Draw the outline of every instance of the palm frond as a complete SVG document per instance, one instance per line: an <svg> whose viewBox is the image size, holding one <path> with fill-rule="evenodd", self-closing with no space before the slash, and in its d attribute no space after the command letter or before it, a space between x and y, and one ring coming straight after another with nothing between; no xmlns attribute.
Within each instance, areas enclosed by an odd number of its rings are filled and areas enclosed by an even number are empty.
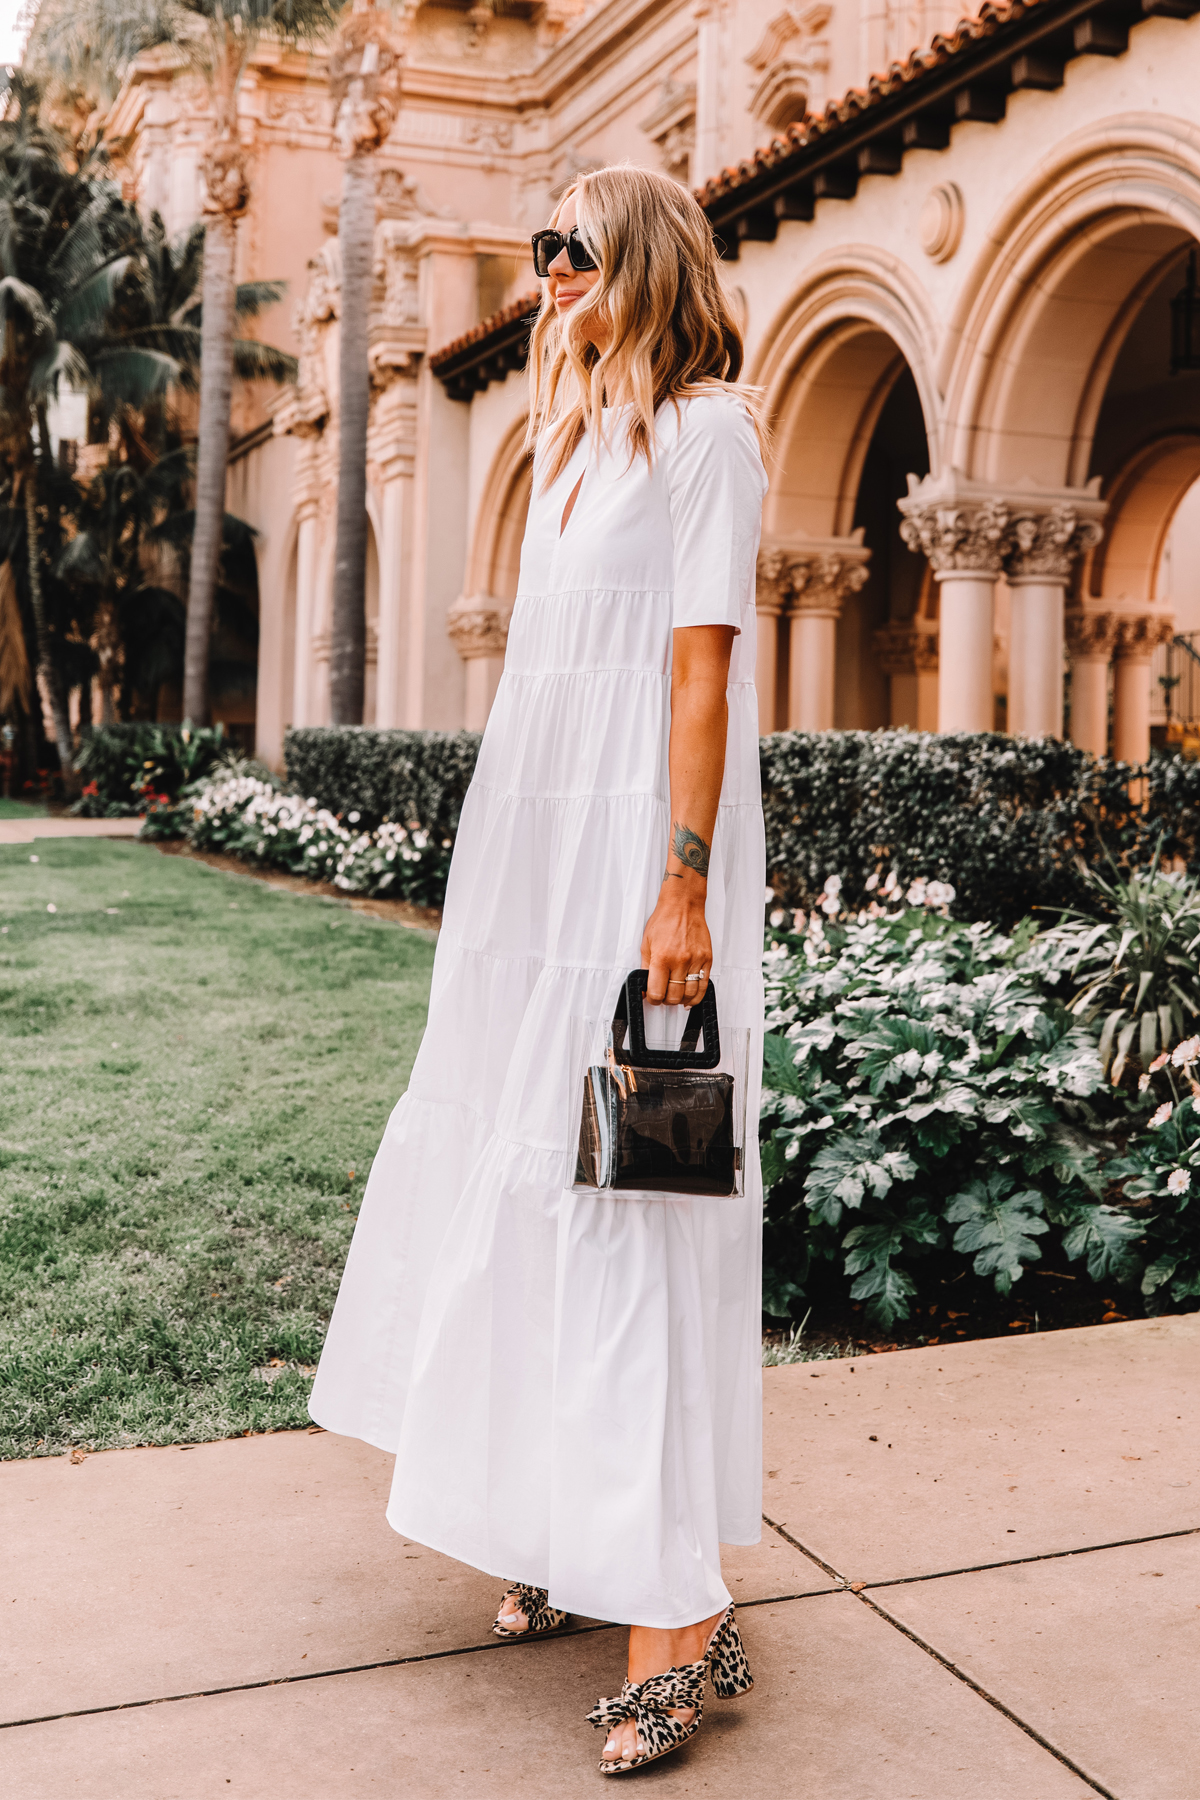
<svg viewBox="0 0 1200 1800"><path fill-rule="evenodd" d="M297 359L288 353L259 340L238 338L233 343L234 370L239 377L246 380L266 379L281 384L296 381L299 365Z"/></svg>
<svg viewBox="0 0 1200 1800"><path fill-rule="evenodd" d="M159 351L146 348L117 346L94 355L92 368L95 381L106 404L139 407L149 399L164 392L177 377L179 366L175 359Z"/></svg>

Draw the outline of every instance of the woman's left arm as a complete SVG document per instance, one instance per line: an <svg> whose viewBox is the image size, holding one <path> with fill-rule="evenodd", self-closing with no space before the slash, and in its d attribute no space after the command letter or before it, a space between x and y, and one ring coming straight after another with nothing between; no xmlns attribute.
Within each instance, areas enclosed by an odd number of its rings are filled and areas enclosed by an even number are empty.
<svg viewBox="0 0 1200 1800"><path fill-rule="evenodd" d="M728 713L726 692L734 633L732 626L706 625L675 629L673 636L669 762L671 817L668 857L657 905L645 927L641 962L649 971L647 998L651 1004L694 1004L704 997L712 964L711 939L705 916L708 868L725 766ZM686 977L699 971L703 980L686 982Z"/></svg>

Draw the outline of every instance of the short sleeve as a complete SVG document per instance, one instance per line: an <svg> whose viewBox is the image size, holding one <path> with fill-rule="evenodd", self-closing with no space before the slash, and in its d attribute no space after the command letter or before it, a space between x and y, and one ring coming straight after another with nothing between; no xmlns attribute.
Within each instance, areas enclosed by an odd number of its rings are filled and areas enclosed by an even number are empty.
<svg viewBox="0 0 1200 1800"><path fill-rule="evenodd" d="M744 404L733 395L715 394L686 401L677 441L669 452L668 481L674 557L673 627L728 625L740 631L744 609L753 605L762 508L767 482L754 428Z"/></svg>

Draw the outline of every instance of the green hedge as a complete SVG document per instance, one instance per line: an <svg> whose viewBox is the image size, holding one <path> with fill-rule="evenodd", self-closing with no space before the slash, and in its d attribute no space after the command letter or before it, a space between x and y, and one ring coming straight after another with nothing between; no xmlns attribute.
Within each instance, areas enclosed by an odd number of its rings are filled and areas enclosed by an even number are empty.
<svg viewBox="0 0 1200 1800"><path fill-rule="evenodd" d="M869 897L868 880L893 870L902 888L917 878L947 882L955 888L954 916L1012 924L1034 908L1081 904L1086 897L1078 860L1096 864L1110 854L1127 867L1149 864L1161 833L1166 857L1179 856L1190 870L1200 869L1200 764L1161 756L1142 768L1095 758L1067 743L990 734L941 736L904 731L775 734L760 740L769 881L786 905L809 908L819 903L827 879L839 877L842 905L856 907Z"/></svg>
<svg viewBox="0 0 1200 1800"><path fill-rule="evenodd" d="M783 905L807 908L818 904L828 879L839 878L842 906L860 906L872 879L893 872L902 889L915 879L946 881L955 888L954 916L1012 925L1032 909L1078 904L1085 899L1078 862L1099 863L1110 853L1124 866L1147 866L1161 835L1164 853L1200 873L1200 764L1159 756L1142 768L1095 759L1069 744L988 734L951 736L887 731L776 734L760 740L769 879ZM284 741L288 787L358 829L372 832L385 820L422 830L438 843L454 836L481 742L478 734L316 727L291 730ZM87 733L79 763L90 786L80 809L98 814L143 810L138 790L148 776L170 797L221 758L217 733L193 733L187 750L181 728L139 725L98 728Z"/></svg>
<svg viewBox="0 0 1200 1800"><path fill-rule="evenodd" d="M455 835L464 797L474 771L481 735L469 732L450 733L364 727L312 727L291 729L285 735L284 756L289 786L339 817L360 816L353 822L371 830L386 820L419 827L439 838Z"/></svg>

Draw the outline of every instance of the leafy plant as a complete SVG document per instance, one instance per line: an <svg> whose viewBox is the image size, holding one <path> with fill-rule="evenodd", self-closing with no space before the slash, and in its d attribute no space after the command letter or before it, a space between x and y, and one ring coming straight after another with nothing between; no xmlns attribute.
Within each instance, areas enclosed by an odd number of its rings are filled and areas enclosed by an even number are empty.
<svg viewBox="0 0 1200 1800"><path fill-rule="evenodd" d="M1066 1252L1118 1281L1135 1275L1141 1223L1101 1201L1101 1159L1116 1149L1111 1130L1132 1118L1137 1104L1105 1086L1094 1033L1067 1010L1066 946L1048 934L1003 936L993 925L960 923L911 905L892 913L876 905L874 917L796 920L803 929L775 932L765 959L768 1004L761 1128L766 1210L766 1310L784 1317L809 1298L822 1265L837 1265L871 1320L884 1327L909 1316L922 1261L932 1253L968 1258L973 1271L1007 1294L1053 1233Z"/></svg>
<svg viewBox="0 0 1200 1800"><path fill-rule="evenodd" d="M1193 1037L1176 1049L1169 1060L1191 1092L1160 1106L1149 1121L1149 1129L1132 1140L1125 1155L1110 1163L1106 1172L1111 1181L1123 1181L1126 1200L1141 1211L1146 1244L1146 1261L1141 1284L1150 1311L1160 1311L1169 1301L1178 1304L1200 1299L1200 1210L1194 1202L1200 1191L1200 1080L1196 1079L1200 1056L1200 1037Z"/></svg>
<svg viewBox="0 0 1200 1800"><path fill-rule="evenodd" d="M1103 1020L1099 1044L1101 1060L1115 1084L1121 1080L1132 1053L1145 1073L1158 1055L1181 1041L1200 1012L1200 880L1152 868L1107 878L1093 867L1083 875L1096 900L1090 915L1070 908L1071 922L1052 933L1057 943L1072 950L1067 972L1079 988L1069 1003L1072 1014L1089 1022ZM1107 915L1096 923L1096 910Z"/></svg>

